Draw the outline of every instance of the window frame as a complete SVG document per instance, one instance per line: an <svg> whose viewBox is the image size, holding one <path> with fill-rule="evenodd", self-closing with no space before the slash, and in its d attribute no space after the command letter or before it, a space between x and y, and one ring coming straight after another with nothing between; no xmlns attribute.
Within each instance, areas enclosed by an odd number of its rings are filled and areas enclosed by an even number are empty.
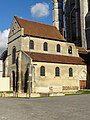
<svg viewBox="0 0 90 120"><path fill-rule="evenodd" d="M72 54L72 46L69 46L68 49L68 53L71 54Z"/></svg>
<svg viewBox="0 0 90 120"><path fill-rule="evenodd" d="M61 51L61 49L60 44L57 44L57 52L60 53Z"/></svg>
<svg viewBox="0 0 90 120"><path fill-rule="evenodd" d="M29 45L29 49L32 49L33 51L34 47L34 41L32 40L30 40Z"/></svg>
<svg viewBox="0 0 90 120"><path fill-rule="evenodd" d="M59 77L60 75L60 69L61 68L57 67L55 69L55 77Z"/></svg>
<svg viewBox="0 0 90 120"><path fill-rule="evenodd" d="M69 77L73 77L73 70L70 66L69 71Z"/></svg>
<svg viewBox="0 0 90 120"><path fill-rule="evenodd" d="M45 76L45 68L46 67L42 66L40 68L40 76Z"/></svg>
<svg viewBox="0 0 90 120"><path fill-rule="evenodd" d="M49 43L45 42L43 44L43 51L48 51L48 44Z"/></svg>

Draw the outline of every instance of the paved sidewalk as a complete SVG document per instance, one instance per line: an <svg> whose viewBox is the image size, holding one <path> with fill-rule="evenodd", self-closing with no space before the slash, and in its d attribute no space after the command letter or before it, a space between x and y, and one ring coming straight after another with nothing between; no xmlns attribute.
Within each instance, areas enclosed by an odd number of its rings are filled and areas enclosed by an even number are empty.
<svg viewBox="0 0 90 120"><path fill-rule="evenodd" d="M77 95L73 96L69 96L55 97L37 98L23 99L25 98L0 98L0 120L90 120L90 95L80 95L76 96Z"/></svg>

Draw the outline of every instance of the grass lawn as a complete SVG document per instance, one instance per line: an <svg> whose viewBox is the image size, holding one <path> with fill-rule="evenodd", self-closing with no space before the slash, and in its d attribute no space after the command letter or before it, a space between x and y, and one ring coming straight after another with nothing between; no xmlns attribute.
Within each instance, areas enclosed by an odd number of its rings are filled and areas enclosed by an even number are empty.
<svg viewBox="0 0 90 120"><path fill-rule="evenodd" d="M65 96L74 95L81 95L86 94L90 94L90 90L81 90L75 93L66 93Z"/></svg>

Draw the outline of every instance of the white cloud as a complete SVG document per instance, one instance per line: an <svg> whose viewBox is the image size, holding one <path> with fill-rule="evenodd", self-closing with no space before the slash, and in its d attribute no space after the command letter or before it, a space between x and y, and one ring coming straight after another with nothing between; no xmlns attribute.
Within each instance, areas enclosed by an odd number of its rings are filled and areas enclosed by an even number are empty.
<svg viewBox="0 0 90 120"><path fill-rule="evenodd" d="M40 17L38 18L43 17L50 15L49 14L49 5L46 3L37 3L31 7L31 12L32 16L36 17Z"/></svg>
<svg viewBox="0 0 90 120"><path fill-rule="evenodd" d="M10 29L7 29L2 32L0 30L0 55L7 47L8 37Z"/></svg>

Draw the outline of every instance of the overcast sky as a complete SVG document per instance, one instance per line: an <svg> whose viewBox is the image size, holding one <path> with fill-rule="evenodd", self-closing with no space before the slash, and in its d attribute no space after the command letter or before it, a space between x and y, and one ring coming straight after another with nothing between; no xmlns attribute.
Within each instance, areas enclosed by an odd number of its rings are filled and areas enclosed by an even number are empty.
<svg viewBox="0 0 90 120"><path fill-rule="evenodd" d="M13 18L15 16L21 17L29 20L40 22L48 24L50 24L51 26L52 22L52 0L0 0L0 54L7 48L8 36L10 29Z"/></svg>

